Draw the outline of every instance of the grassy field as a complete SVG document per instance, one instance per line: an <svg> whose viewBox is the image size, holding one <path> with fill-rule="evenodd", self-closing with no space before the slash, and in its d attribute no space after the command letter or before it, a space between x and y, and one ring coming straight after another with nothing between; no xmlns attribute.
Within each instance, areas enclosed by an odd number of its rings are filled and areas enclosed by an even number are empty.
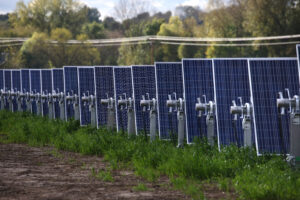
<svg viewBox="0 0 300 200"><path fill-rule="evenodd" d="M77 152L88 155L96 155L103 156L110 164L112 169L123 168L128 168L134 170L136 175L140 176L149 181L155 182L162 176L168 176L172 183L173 187L184 192L189 195L194 199L205 199L202 189L203 184L217 183L220 189L226 192L234 190L238 195L240 199L268 199L272 200L281 199L300 199L300 171L292 168L286 164L284 157L267 155L258 157L254 149L238 148L234 145L223 148L220 152L216 147L211 147L204 141L199 141L194 145L187 145L182 149L176 148L172 142L162 141L150 142L145 140L144 136L129 138L121 133L112 132L102 128L98 130L90 127L80 127L77 121L64 122L59 120L51 120L26 113L13 113L2 111L0 113L0 142L5 143L24 143L33 146L42 146L49 145L61 150ZM110 179L106 171L99 173L99 177ZM146 190L144 186L140 185L135 190Z"/></svg>

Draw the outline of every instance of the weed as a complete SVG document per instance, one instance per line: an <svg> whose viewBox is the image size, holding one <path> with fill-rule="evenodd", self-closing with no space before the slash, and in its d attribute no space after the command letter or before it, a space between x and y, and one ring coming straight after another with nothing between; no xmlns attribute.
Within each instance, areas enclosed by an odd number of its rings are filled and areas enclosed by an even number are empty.
<svg viewBox="0 0 300 200"><path fill-rule="evenodd" d="M217 180L221 190L228 191L233 189L239 193L241 199L284 199L288 200L299 199L300 195L300 175L299 170L292 170L286 163L282 157L266 155L257 157L255 149L249 148L237 148L235 145L222 147L220 152L217 147L212 147L208 145L207 141L200 139L196 141L194 145L188 145L183 149L175 148L171 141L161 141L147 142L143 135L132 138L128 138L125 134L113 132L109 131L105 128L96 129L91 127L80 127L77 121L64 122L59 120L50 120L32 115L27 113L12 113L5 111L0 111L0 133L5 133L6 137L0 137L0 142L25 143L34 146L42 146L49 145L55 147L59 150L66 150L88 155L103 155L105 160L109 162L112 169L126 168L135 170L135 174L141 176L150 181L157 181L161 175L166 175L171 178L173 187L181 190L195 199L204 199L200 182L210 180ZM92 176L100 179L104 181L112 181L111 171L97 171L92 167L91 172ZM53 150L52 155L58 158L62 156L58 151ZM86 168L85 163L81 168Z"/></svg>
<svg viewBox="0 0 300 200"><path fill-rule="evenodd" d="M148 187L144 184L143 183L139 183L138 185L133 187L133 189L132 187L133 191L148 191Z"/></svg>

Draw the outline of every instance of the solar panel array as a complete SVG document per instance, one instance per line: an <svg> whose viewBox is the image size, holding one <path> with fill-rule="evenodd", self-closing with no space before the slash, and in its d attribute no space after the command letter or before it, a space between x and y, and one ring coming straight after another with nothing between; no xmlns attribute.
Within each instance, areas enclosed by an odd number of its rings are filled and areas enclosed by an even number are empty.
<svg viewBox="0 0 300 200"><path fill-rule="evenodd" d="M0 70L0 91L4 89L4 74L3 70ZM2 108L2 104L1 106L0 104L1 108ZM1 101L0 103L1 104Z"/></svg>
<svg viewBox="0 0 300 200"><path fill-rule="evenodd" d="M65 67L64 68L64 84L65 88L64 90L66 95L70 94L71 95L75 94L77 95L79 94L78 90L78 72L77 67L67 66ZM71 104L66 104L66 118L69 119L74 118L74 112L73 105Z"/></svg>
<svg viewBox="0 0 300 200"><path fill-rule="evenodd" d="M184 94L185 103L186 121L187 142L192 143L195 137L199 138L208 136L207 135L206 117L204 116L200 118L196 115L198 115L195 109L195 106L197 102L197 98L201 98L202 103L205 95L207 101L214 101L214 91L213 74L212 59L182 59L183 68Z"/></svg>
<svg viewBox="0 0 300 200"><path fill-rule="evenodd" d="M239 146L243 146L244 137L241 120L237 120L236 124L233 124L233 117L230 113L230 107L232 104L233 99L238 102L238 98L241 97L244 103L250 103L250 88L249 83L248 64L247 59L214 59L213 62L214 68L215 94L216 110L217 128L219 145L227 145L235 143Z"/></svg>
<svg viewBox="0 0 300 200"><path fill-rule="evenodd" d="M143 112L143 108L140 106L140 102L142 99L142 95L146 96L146 94L149 94L148 98L151 99L155 98L156 100L156 93L155 74L155 70L154 66L132 66L133 88L134 97L135 109L136 133L138 134L145 131L145 129L148 134L150 127L150 120L148 112Z"/></svg>
<svg viewBox="0 0 300 200"><path fill-rule="evenodd" d="M33 69L31 69L30 72L30 92L34 93L32 94L37 94L37 93L41 94L41 70ZM36 101L33 101L32 104L32 113L36 113L37 112Z"/></svg>
<svg viewBox="0 0 300 200"><path fill-rule="evenodd" d="M299 95L300 83L300 45L297 45L297 59L291 58L254 58L250 59L244 58L198 59L183 59L182 63L176 62L157 62L154 66L150 65L144 66L95 66L85 67L67 66L62 69L41 69L0 70L0 88L7 92L12 90L17 91L44 94L63 92L65 96L79 95L80 125L91 124L91 113L89 107L89 103L82 100L83 96L95 95L96 101L97 127L108 125L108 106L100 104L102 99L113 98L116 106L116 127L118 131L126 131L128 120L128 108L121 109L117 105L118 99L132 98L134 103L136 134L149 132L150 127L149 110L145 110L139 105L143 97L150 100L157 99L158 127L160 139L171 139L171 134L177 136L178 122L176 109L171 110L166 106L170 94L173 100L183 98L186 120L185 128L187 143L193 143L196 138L207 137L207 126L206 116L199 117L195 107L198 99L215 102L215 135L218 139L219 148L231 144L244 145L244 132L241 119L233 120L234 116L230 115L230 107L233 101L239 102L241 97L243 103L250 103L252 107L251 119L252 125L252 140L255 144L258 154L268 153L277 154L288 153L290 144L289 115L279 115L276 102L278 93L289 89L291 95ZM66 102L65 111L67 121L74 116L73 104ZM60 117L60 104L55 101L54 106L55 119ZM45 117L48 113L48 101L42 105L42 113ZM37 113L36 102L32 99L32 112ZM13 99L13 110L17 110L17 100ZM9 108L7 93L5 99L5 108ZM26 102L25 99L21 107L26 110Z"/></svg>
<svg viewBox="0 0 300 200"><path fill-rule="evenodd" d="M177 98L183 98L183 84L182 67L182 63L168 63L158 62L155 63L156 85L157 92L158 108L159 133L160 139L170 139L170 133L175 134L177 133L177 114L173 111L170 115L167 108L166 103L169 94L176 93Z"/></svg>
<svg viewBox="0 0 300 200"><path fill-rule="evenodd" d="M289 133L288 116L286 115L282 116L282 124L278 120L278 111L276 101L278 92L284 91L287 87L292 95L299 94L299 73L296 59L288 59L280 58L278 59L250 59L249 62L250 79L251 87L251 93L254 111L253 110L255 129L256 146L258 154L265 153L286 153L289 148ZM280 123L282 126L282 136L279 130Z"/></svg>
<svg viewBox="0 0 300 200"><path fill-rule="evenodd" d="M30 74L28 69L22 69L21 72L21 91L24 93L30 92ZM26 102L26 101L24 98L22 105L22 109L25 110L27 109Z"/></svg>
<svg viewBox="0 0 300 200"><path fill-rule="evenodd" d="M98 126L103 126L107 124L107 105L103 105L100 103L102 99L113 98L115 97L114 90L114 72L113 67L108 67L102 66L104 67L95 67L95 81L97 100L97 108Z"/></svg>
<svg viewBox="0 0 300 200"><path fill-rule="evenodd" d="M52 85L53 91L55 91L57 93L64 92L64 74L63 69L52 69ZM55 118L59 118L60 117L60 113L59 102L55 101L53 105L54 105L54 116Z"/></svg>
<svg viewBox="0 0 300 200"><path fill-rule="evenodd" d="M78 67L78 71L79 87L79 93L81 98L84 94L88 96L91 95L95 95L95 91L94 72L94 68L92 67ZM80 119L81 125L87 125L91 123L91 114L89 110L89 105L84 103L81 99L80 101Z"/></svg>
<svg viewBox="0 0 300 200"><path fill-rule="evenodd" d="M125 67L115 67L114 70L114 78L115 97L117 101L120 97L125 98L126 95L126 98L133 98L132 78L132 76L131 67L127 67L123 66ZM116 108L116 114L117 130L120 131L122 130L125 131L127 127L127 110L125 109L121 110L117 105Z"/></svg>
<svg viewBox="0 0 300 200"><path fill-rule="evenodd" d="M21 89L21 74L20 70L12 70L12 88L14 91L15 92L20 91ZM13 103L13 111L17 111L18 107L17 106L17 102L16 98L14 98Z"/></svg>
<svg viewBox="0 0 300 200"><path fill-rule="evenodd" d="M11 89L12 83L11 70L4 70L4 87L5 91L10 91ZM5 109L9 109L9 104L7 100L6 101Z"/></svg>
<svg viewBox="0 0 300 200"><path fill-rule="evenodd" d="M41 69L41 85L42 93L46 95L49 95L47 94L52 93L52 70L43 69L42 71ZM49 111L48 103L47 99L42 105L42 110L43 116L47 116Z"/></svg>

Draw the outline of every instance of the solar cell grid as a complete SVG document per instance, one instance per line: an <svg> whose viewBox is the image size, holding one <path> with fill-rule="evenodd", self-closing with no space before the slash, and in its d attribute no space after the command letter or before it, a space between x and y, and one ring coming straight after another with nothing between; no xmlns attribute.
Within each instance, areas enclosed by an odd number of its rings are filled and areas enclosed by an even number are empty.
<svg viewBox="0 0 300 200"><path fill-rule="evenodd" d="M207 135L206 116L198 117L198 112L194 109L197 102L197 98L201 98L202 103L204 98L203 95L207 96L206 97L207 101L214 101L214 89L213 76L212 59L182 59L183 67L183 71L184 91L185 105L186 119L187 141L188 143L192 143L194 138L197 137L199 138ZM215 128L215 135L217 135L216 132L216 125Z"/></svg>
<svg viewBox="0 0 300 200"><path fill-rule="evenodd" d="M32 94L37 94L37 93L41 94L41 71L37 69L30 69L30 92L34 93ZM37 112L36 101L33 101L32 104L32 113L36 113Z"/></svg>
<svg viewBox="0 0 300 200"><path fill-rule="evenodd" d="M52 81L53 87L52 85L53 91L55 91L56 93L63 92L64 92L64 78L63 69L52 69ZM59 118L60 117L60 113L59 102L54 102L54 116L55 118Z"/></svg>
<svg viewBox="0 0 300 200"><path fill-rule="evenodd" d="M167 99L169 94L176 93L177 98L183 98L183 85L182 68L182 64L177 62L170 63L166 62L167 63L161 62L157 62L155 65L156 87L157 91L158 109L159 133L160 139L170 139L170 133L172 130L175 134L177 131L177 115L174 111L170 116L169 114L169 110L166 104Z"/></svg>
<svg viewBox="0 0 300 200"><path fill-rule="evenodd" d="M115 97L114 92L114 76L113 67L105 66L97 66L99 67L95 67L95 82L96 86L97 104L98 125L99 126L103 126L107 125L107 105L103 105L100 103L102 98L103 99L107 99L107 97L112 98L110 97L114 98Z"/></svg>
<svg viewBox="0 0 300 200"><path fill-rule="evenodd" d="M126 94L126 98L130 98L129 97L133 98L132 78L131 67L125 66L121 67L121 66L117 67L114 67L114 78L115 92L116 102L119 98L120 97L125 98L125 94ZM117 125L117 129L118 131L125 130L126 130L127 126L127 110L125 109L121 110L117 105L116 107L116 112L117 116L116 119Z"/></svg>
<svg viewBox="0 0 300 200"><path fill-rule="evenodd" d="M215 93L216 111L217 129L218 135L219 147L223 145L227 145L236 143L240 146L243 146L244 137L244 133L242 127L242 120L237 120L235 125L233 122L233 117L230 113L230 108L233 100L238 101L238 97L242 97L243 103L250 103L250 90L248 68L248 64L247 59L213 59L214 71Z"/></svg>
<svg viewBox="0 0 300 200"><path fill-rule="evenodd" d="M4 70L4 87L5 91L10 91L11 89L12 83L11 70ZM9 104L6 98L6 103L5 108L8 109L9 109Z"/></svg>
<svg viewBox="0 0 300 200"><path fill-rule="evenodd" d="M30 91L30 82L29 69L22 69L21 72L21 87L22 87L21 89L23 93L31 92ZM25 98L22 104L22 109L25 110L27 109L26 102Z"/></svg>
<svg viewBox="0 0 300 200"><path fill-rule="evenodd" d="M78 95L78 72L77 67L73 66L65 66L64 69L64 84L65 88L64 90L66 95L70 94L71 95L75 94ZM74 112L73 105L69 104L66 103L66 115L67 119L73 118L74 116Z"/></svg>
<svg viewBox="0 0 300 200"><path fill-rule="evenodd" d="M44 95L49 95L47 94L52 93L52 70L44 69L45 70L41 70L41 79L42 93L46 94ZM47 99L42 105L43 111L43 116L47 116L49 111L48 103Z"/></svg>
<svg viewBox="0 0 300 200"><path fill-rule="evenodd" d="M81 97L85 94L85 95L89 96L90 95L95 95L95 89L94 72L94 68L92 67L78 67L79 90L80 96ZM80 101L80 119L81 125L87 125L91 123L91 113L89 110L89 105L84 103L81 98L81 100Z"/></svg>
<svg viewBox="0 0 300 200"><path fill-rule="evenodd" d="M21 90L21 74L20 70L12 70L12 89L14 89L14 92L17 92ZM17 111L18 107L16 97L13 101L13 110L16 111Z"/></svg>
<svg viewBox="0 0 300 200"><path fill-rule="evenodd" d="M144 124L146 129L147 133L149 132L150 124L150 120L148 112L144 113L143 109L140 105L140 101L142 100L142 95L150 94L149 95L149 99L153 99L154 97L156 100L156 95L155 74L155 70L154 66L132 66L133 82L133 88L135 107L136 134L137 132L137 134L142 131L144 131Z"/></svg>
<svg viewBox="0 0 300 200"><path fill-rule="evenodd" d="M281 116L282 134L282 138L279 129L278 113L276 101L278 92L283 92L287 87L290 91L291 95L298 94L300 85L299 82L299 73L297 65L297 60L292 58L270 58L268 59L249 59L249 66L251 85L251 93L253 104L253 109L256 146L258 154L269 153L279 154L282 153L286 153L289 148L289 128L288 115Z"/></svg>

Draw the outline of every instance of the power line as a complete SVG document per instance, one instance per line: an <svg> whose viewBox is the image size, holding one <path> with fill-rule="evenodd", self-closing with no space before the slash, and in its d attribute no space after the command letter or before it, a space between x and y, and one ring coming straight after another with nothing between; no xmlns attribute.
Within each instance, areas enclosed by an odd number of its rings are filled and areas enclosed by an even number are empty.
<svg viewBox="0 0 300 200"><path fill-rule="evenodd" d="M100 44L109 44L137 42L145 41L176 42L222 42L255 41L261 41L282 40L293 39L300 38L300 33L295 35L274 36L260 37L248 37L226 38L204 38L188 37L184 37L162 36L147 36L133 37L125 38L103 39L86 40L87 43L95 45ZM7 38L0 38L0 44L9 43L20 42L24 42L30 38L9 38L5 37ZM74 40L70 40L64 43L71 44L82 44L82 41ZM53 40L49 40L50 43L58 43L57 41Z"/></svg>
<svg viewBox="0 0 300 200"><path fill-rule="evenodd" d="M242 43L236 44L238 43L232 44L226 44L210 43L211 44L203 43L190 43L172 42L160 42L161 44L176 45L194 46L216 46L231 47L235 47L252 46L269 46L282 45L299 44L300 44L300 41L294 41L290 42L283 42L265 43Z"/></svg>

